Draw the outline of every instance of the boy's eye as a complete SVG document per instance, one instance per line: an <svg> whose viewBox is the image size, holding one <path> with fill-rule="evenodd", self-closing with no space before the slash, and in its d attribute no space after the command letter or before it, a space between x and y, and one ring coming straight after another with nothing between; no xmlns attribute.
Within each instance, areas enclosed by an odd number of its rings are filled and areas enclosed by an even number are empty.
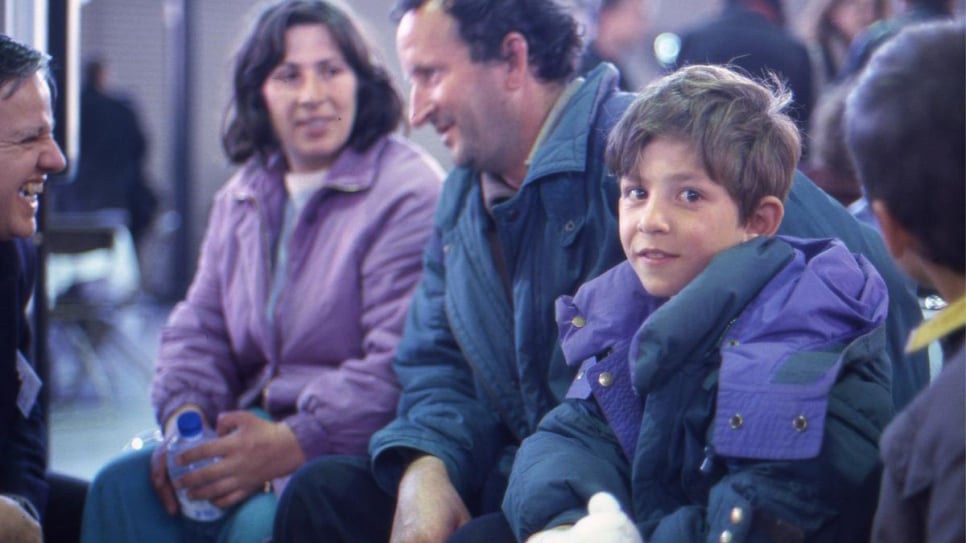
<svg viewBox="0 0 966 543"><path fill-rule="evenodd" d="M690 189L686 189L681 192L681 198L688 202L695 202L701 199L702 195L698 192L694 190Z"/></svg>
<svg viewBox="0 0 966 543"><path fill-rule="evenodd" d="M643 188L639 186L635 185L630 185L622 188L621 195L622 198L631 200L636 201L643 200L647 198L647 191Z"/></svg>

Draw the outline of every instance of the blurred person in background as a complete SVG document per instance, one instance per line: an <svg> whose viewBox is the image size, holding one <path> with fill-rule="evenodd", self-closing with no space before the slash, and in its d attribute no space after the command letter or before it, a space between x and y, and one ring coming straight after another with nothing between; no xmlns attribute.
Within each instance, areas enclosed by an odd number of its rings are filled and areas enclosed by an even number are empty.
<svg viewBox="0 0 966 543"><path fill-rule="evenodd" d="M591 27L587 31L588 39L578 65L578 73L587 74L602 62L609 62L615 65L620 73L620 89L631 92L640 84L633 80L633 75L626 66L642 56L647 48L646 35L648 29L650 9L650 0L590 0L588 8Z"/></svg>
<svg viewBox="0 0 966 543"><path fill-rule="evenodd" d="M814 101L812 65L806 46L787 29L785 11L781 0L725 0L723 9L717 17L682 32L680 50L673 64L675 68L688 64L708 63L713 64L724 64L742 69L752 78L763 79L769 71L778 74L793 94L793 103L788 112L800 129L807 134Z"/></svg>
<svg viewBox="0 0 966 543"><path fill-rule="evenodd" d="M159 424L170 439L178 414L194 409L220 438L179 455L183 465L214 458L220 460L172 482L165 466L167 442L122 456L103 468L93 482L84 518L83 541L204 541L261 542L270 535L277 499L292 472L305 462L323 455L364 453L371 434L393 418L400 388L390 365L413 290L421 274L421 254L432 227L432 215L441 185L442 169L418 147L392 134L402 121L403 101L349 14L325 1L287 0L264 8L236 56L231 107L222 139L227 156L241 168L216 195L194 280L185 299L175 307L163 332L151 396ZM190 498L208 500L226 512L221 519L202 524L180 516L174 487L186 488Z"/></svg>
<svg viewBox="0 0 966 543"><path fill-rule="evenodd" d="M860 183L844 139L843 115L845 107L845 100L852 87L849 81L844 81L827 88L820 99L812 118L810 133L806 135L809 141L810 154L800 167L819 187L846 207L859 200L862 195ZM864 216L859 219L868 219Z"/></svg>
<svg viewBox="0 0 966 543"><path fill-rule="evenodd" d="M132 99L111 91L108 86L109 74L108 66L100 59L91 59L84 66L80 105L79 155L72 183L55 188L56 206L59 211L87 212L111 208L127 210L130 232L136 244L148 230L158 206L157 196L148 184L144 168L148 150L148 143Z"/></svg>
<svg viewBox="0 0 966 543"><path fill-rule="evenodd" d="M868 61L874 52L906 26L929 21L953 17L953 0L901 0L899 13L894 16L877 21L853 39L840 77L849 77L857 75Z"/></svg>
<svg viewBox="0 0 966 543"><path fill-rule="evenodd" d="M836 82L847 55L850 45L856 36L877 20L885 18L888 14L890 5L888 0L810 0L798 17L798 29L808 48L813 62L813 78L816 96L820 96L824 88L829 84Z"/></svg>

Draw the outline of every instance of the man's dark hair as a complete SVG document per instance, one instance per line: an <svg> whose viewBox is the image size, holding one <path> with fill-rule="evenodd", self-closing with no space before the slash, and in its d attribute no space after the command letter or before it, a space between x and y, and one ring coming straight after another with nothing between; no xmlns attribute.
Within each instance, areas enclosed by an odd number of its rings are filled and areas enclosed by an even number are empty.
<svg viewBox="0 0 966 543"><path fill-rule="evenodd" d="M386 69L377 62L372 47L347 14L327 2L315 0L288 0L272 6L265 10L237 54L233 80L233 98L222 139L224 150L233 162L240 163L257 154L264 161L279 150L280 144L273 128L262 93L262 84L285 57L285 32L294 26L320 24L326 27L358 80L355 121L346 145L355 151L363 151L380 138L396 129L402 121L403 102Z"/></svg>
<svg viewBox="0 0 966 543"><path fill-rule="evenodd" d="M566 81L576 73L576 64L582 45L577 23L568 10L555 0L398 0L393 12L393 18L398 21L406 12L417 9L430 2L439 2L445 12L457 20L460 36L469 47L471 58L475 63L503 59L502 40L509 32L519 32L527 41L529 54L528 61L536 70L536 76L547 82Z"/></svg>
<svg viewBox="0 0 966 543"><path fill-rule="evenodd" d="M961 20L910 26L880 48L873 56L848 99L846 107L846 139L869 200L882 200L895 220L915 237L926 258L959 273L966 271L966 221L963 214L966 197L966 40L966 27Z"/></svg>
<svg viewBox="0 0 966 543"><path fill-rule="evenodd" d="M0 98L7 98L17 90L23 82L38 72L42 73L53 91L54 89L53 80L50 73L50 56L43 53L6 35L0 34Z"/></svg>

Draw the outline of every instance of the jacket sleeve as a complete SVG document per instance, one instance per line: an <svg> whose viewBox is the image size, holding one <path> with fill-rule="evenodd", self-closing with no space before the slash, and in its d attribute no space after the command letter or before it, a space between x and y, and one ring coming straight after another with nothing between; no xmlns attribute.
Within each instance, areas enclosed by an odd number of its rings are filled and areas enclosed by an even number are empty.
<svg viewBox="0 0 966 543"><path fill-rule="evenodd" d="M29 354L30 338L26 307L33 289L35 253L30 242L23 240L0 242L0 296L3 300L0 311L0 372L2 396L0 400L0 493L25 500L38 512L42 513L47 502L48 486L45 478L47 446L47 433L46 420L38 397L27 418L23 416L18 406L19 380L17 367L18 353Z"/></svg>
<svg viewBox="0 0 966 543"><path fill-rule="evenodd" d="M371 435L391 420L397 406L399 385L390 363L397 347L411 299L422 272L421 257L432 227L432 216L439 188L438 178L421 168L413 173L432 180L407 193L396 201L381 217L378 233L360 262L362 290L360 325L363 330L362 356L342 361L334 371L323 373L309 383L298 398L298 412L284 420L293 430L307 458L312 458L325 453L348 454L364 454ZM331 394L336 390L351 391L345 394Z"/></svg>
<svg viewBox="0 0 966 543"><path fill-rule="evenodd" d="M29 418L22 417L18 411L14 422L0 446L0 494L26 499L35 509L41 516L46 507L48 492L46 477L47 430L42 408L37 401L31 411Z"/></svg>
<svg viewBox="0 0 966 543"><path fill-rule="evenodd" d="M717 458L711 470L723 470L723 475L711 487L706 507L695 505L684 506L665 515L658 514L638 519L638 525L649 543L728 540L734 542L867 541L878 488L880 469L877 458L879 435L892 413L890 393L882 378L884 355L877 363L854 365L846 369L847 375L833 387L829 400L823 443L819 454L812 459L791 461L765 461L749 459Z"/></svg>
<svg viewBox="0 0 966 543"><path fill-rule="evenodd" d="M403 452L413 449L436 457L445 463L451 481L464 498L479 488L499 458L500 451L510 440L506 436L501 444L497 437L507 434L497 414L477 397L473 374L449 325L445 306L446 274L443 261L443 242L437 225L425 250L422 281L416 291L408 314L404 333L393 362L393 366L402 387L397 416L389 425L374 435L369 448L377 481L386 491L394 493L409 459Z"/></svg>
<svg viewBox="0 0 966 543"><path fill-rule="evenodd" d="M594 400L572 400L566 400L551 411L541 422L537 431L523 442L516 456L503 504L503 511L517 539L523 541L534 533L560 525L572 524L587 514L586 505L592 495L601 491L609 492L621 503L623 510L630 511L630 466L615 435L601 414Z"/></svg>
<svg viewBox="0 0 966 543"><path fill-rule="evenodd" d="M221 289L216 263L221 260L226 228L227 207L231 202L223 191L216 199L210 215L208 227L201 248L197 271L185 299L176 306L161 333L161 341L151 393L151 397L159 423L163 425L169 416L180 406L190 403L200 406L209 422L213 423L217 414L233 408L242 385L231 349L223 310Z"/></svg>

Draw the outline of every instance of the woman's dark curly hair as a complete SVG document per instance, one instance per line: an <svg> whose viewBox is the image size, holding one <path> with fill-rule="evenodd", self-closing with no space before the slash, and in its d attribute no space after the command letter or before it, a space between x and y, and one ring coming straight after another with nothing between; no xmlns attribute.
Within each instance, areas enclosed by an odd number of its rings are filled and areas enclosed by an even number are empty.
<svg viewBox="0 0 966 543"><path fill-rule="evenodd" d="M289 28L300 25L322 24L327 28L358 80L355 121L346 146L357 151L363 151L381 137L395 130L402 121L403 103L386 70L376 60L372 47L347 14L327 2L315 0L286 0L270 7L261 14L254 27L237 53L233 79L233 97L228 109L222 140L224 150L232 162L243 163L255 154L264 162L279 150L280 144L274 131L262 93L262 85L274 68L278 66L285 54L285 33Z"/></svg>
<svg viewBox="0 0 966 543"><path fill-rule="evenodd" d="M502 45L503 38L510 32L519 32L527 41L529 53L528 63L536 67L536 75L542 80L550 82L569 80L576 72L576 64L582 45L577 23L565 7L555 0L398 0L393 12L393 17L398 20L407 12L416 9L429 2L438 2L448 14L457 20L461 38L469 45L471 59L475 62L496 60L503 58Z"/></svg>

